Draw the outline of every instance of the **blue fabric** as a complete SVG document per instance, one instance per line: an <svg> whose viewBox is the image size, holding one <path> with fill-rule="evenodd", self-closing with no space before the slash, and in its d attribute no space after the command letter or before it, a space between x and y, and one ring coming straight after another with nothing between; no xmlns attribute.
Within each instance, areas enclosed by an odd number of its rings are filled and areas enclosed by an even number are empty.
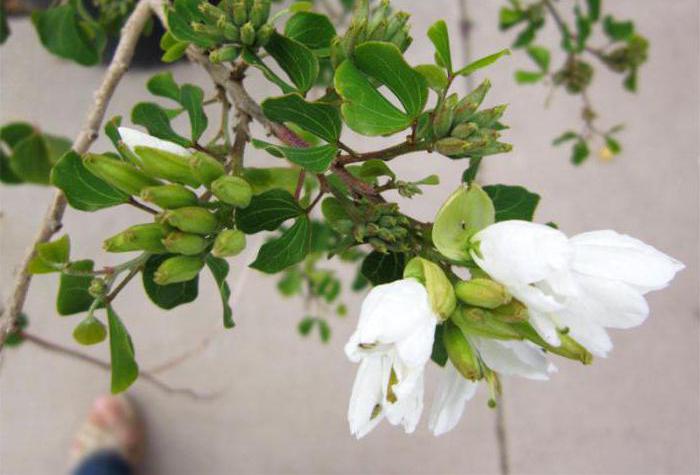
<svg viewBox="0 0 700 475"><path fill-rule="evenodd" d="M100 451L86 458L75 470L74 475L131 475L134 473L132 468L127 462L119 453L112 451Z"/></svg>

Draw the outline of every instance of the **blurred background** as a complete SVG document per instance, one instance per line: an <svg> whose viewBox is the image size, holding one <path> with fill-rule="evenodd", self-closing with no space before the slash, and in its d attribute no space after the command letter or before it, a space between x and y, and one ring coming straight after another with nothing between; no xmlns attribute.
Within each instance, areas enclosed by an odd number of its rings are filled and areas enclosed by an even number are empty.
<svg viewBox="0 0 700 475"><path fill-rule="evenodd" d="M634 235L687 264L669 289L649 295L652 315L642 327L612 334L616 346L610 357L588 367L557 359L558 372L546 383L504 378L504 407L511 473L641 474L646 473L683 474L700 472L700 398L698 272L699 43L699 2L695 0L618 0L605 2L610 13L632 19L651 43L649 63L642 67L637 95L622 91L619 79L600 68L590 94L605 123L625 122L622 154L607 162L594 156L580 168L571 165L567 148L552 148L551 139L570 126L579 127L579 100L559 92L545 111L547 87L515 85L513 71L530 65L522 52L479 72L477 80L487 76L494 82L488 104L510 103L505 120L512 128L506 136L515 151L485 159L480 182L523 185L542 196L537 221L555 221L568 234L607 228ZM141 368L147 370L194 348L196 355L157 376L172 386L192 388L210 398L196 400L138 381L129 391L145 416L149 438L144 474L304 473L309 474L410 474L499 473L494 411L487 407L485 389L470 403L458 428L437 439L427 431L427 413L415 434L409 436L385 423L360 442L349 436L345 411L356 368L345 359L342 347L354 327L362 295L347 293L348 316L329 318L334 334L327 345L316 336L300 337L295 327L306 311L301 300L278 296L275 279L245 268L254 256L245 253L233 263L229 281L234 291L235 330L221 328L219 296L211 279L203 279L198 301L165 313L147 301L139 284L131 286L118 300L118 310L132 334ZM109 375L101 369L31 345L3 351L0 363L0 473L10 475L60 473L73 435L94 397L109 390ZM0 123L26 119L50 133L72 137L78 133L103 68L83 68L49 55L39 44L28 18L11 21L12 35L0 49ZM0 188L0 293L5 299L15 267L32 239L53 190L24 185ZM442 183L410 201L410 213L428 221L459 182L464 165L436 155L415 154L394 162L401 178L417 180L436 172ZM70 335L79 317L58 317L54 308L57 276L35 277L26 308L33 333L107 360L109 347L79 348ZM99 265L117 261L99 250L102 239L132 223L136 211L118 208L91 214L68 210L65 222L76 256L97 258ZM445 18L452 32L454 57L465 58L459 44L459 9L457 0L405 1L392 2L413 14L415 42L407 54L414 64L431 61L433 49L423 34L434 21ZM471 59L508 47L514 35L497 30L499 1L469 0ZM106 116L128 115L131 105L150 98L144 83L156 70L134 69L121 82ZM209 79L198 67L182 62L171 67L177 82L193 82L211 91ZM278 93L271 87L250 77L251 91L257 99ZM382 146L382 141L350 137L345 141L363 151ZM551 21L539 42L554 44L559 38ZM435 368L430 368L426 397L429 405L437 381ZM109 142L102 136L92 150L107 151ZM270 159L253 150L251 162L261 164ZM340 273L348 283L355 271L340 265Z"/></svg>

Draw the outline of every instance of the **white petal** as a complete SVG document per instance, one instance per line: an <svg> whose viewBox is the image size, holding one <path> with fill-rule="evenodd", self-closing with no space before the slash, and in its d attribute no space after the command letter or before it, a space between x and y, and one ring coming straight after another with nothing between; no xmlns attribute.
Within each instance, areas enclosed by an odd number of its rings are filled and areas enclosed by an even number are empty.
<svg viewBox="0 0 700 475"><path fill-rule="evenodd" d="M383 413L371 418L377 404L382 404L384 395L382 388L384 379L388 378L385 373L390 370L390 366L386 363L386 356L372 355L363 359L358 369L353 387L348 410L348 419L351 433L359 439L371 431L383 418Z"/></svg>
<svg viewBox="0 0 700 475"><path fill-rule="evenodd" d="M484 229L475 235L472 241L479 242L479 250L480 256L473 252L473 257L479 266L494 279L506 285L530 284L547 279L553 272L567 270L570 257L570 247L566 236L559 231L548 226L524 221L513 220L496 223Z"/></svg>
<svg viewBox="0 0 700 475"><path fill-rule="evenodd" d="M385 400L385 412L387 419L391 424L395 425L402 424L406 433L412 433L415 429L420 419L423 408L424 380L424 373L422 368L419 370L414 370L408 375L404 375L405 379L399 383L394 385L392 389L397 399L393 404Z"/></svg>
<svg viewBox="0 0 700 475"><path fill-rule="evenodd" d="M588 318L605 327L626 329L641 325L649 315L649 308L646 301L639 291L620 281L611 280L580 275L578 279L583 290L581 296L570 300L569 306L574 313L581 318Z"/></svg>
<svg viewBox="0 0 700 475"><path fill-rule="evenodd" d="M497 372L506 375L513 375L535 380L549 380L549 373L553 370L542 349L528 342L514 341L504 341L478 337L473 337L472 340L477 348L481 357L488 367Z"/></svg>
<svg viewBox="0 0 700 475"><path fill-rule="evenodd" d="M123 127L119 127L118 130L121 139L128 148L134 153L135 148L141 146L154 148L181 156L190 156L191 154L188 150L175 143L160 139L134 129Z"/></svg>
<svg viewBox="0 0 700 475"><path fill-rule="evenodd" d="M538 334L544 340L551 345L556 346L560 346L561 341L558 335L555 323L547 315L537 311L529 310L529 322Z"/></svg>
<svg viewBox="0 0 700 475"><path fill-rule="evenodd" d="M395 344L398 356L405 365L416 367L423 367L430 358L432 351L433 344L437 319L432 317L414 330L412 334Z"/></svg>
<svg viewBox="0 0 700 475"><path fill-rule="evenodd" d="M465 403L475 395L479 383L468 380L461 376L452 363L448 360L444 368L441 382L431 409L429 425L430 430L437 436L441 435L453 429L459 421L464 411Z"/></svg>
<svg viewBox="0 0 700 475"><path fill-rule="evenodd" d="M551 291L547 292L537 285L531 285L524 284L520 285L507 287L508 291L516 298L526 305L530 309L539 312L547 313L562 309L564 305L564 301L557 296L551 293Z"/></svg>
<svg viewBox="0 0 700 475"><path fill-rule="evenodd" d="M413 279L404 279L387 284L377 286L372 289L363 302L357 329L360 343L366 344L381 343L394 343L412 335L416 328L421 327L427 321L437 318L431 310L427 291L423 285Z"/></svg>
<svg viewBox="0 0 700 475"><path fill-rule="evenodd" d="M573 250L572 268L578 272L592 276L622 281L634 286L642 292L664 288L668 285L678 271L683 269L684 265L680 262L637 239L611 230L605 230L579 234L571 239Z"/></svg>

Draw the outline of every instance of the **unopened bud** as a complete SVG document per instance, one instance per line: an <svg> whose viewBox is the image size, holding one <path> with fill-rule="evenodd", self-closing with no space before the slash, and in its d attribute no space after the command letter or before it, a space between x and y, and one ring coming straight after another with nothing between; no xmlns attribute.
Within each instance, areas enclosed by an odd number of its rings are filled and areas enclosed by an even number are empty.
<svg viewBox="0 0 700 475"><path fill-rule="evenodd" d="M213 23L217 23L223 19L223 20L227 19L224 11L208 2L201 2L197 7L207 20Z"/></svg>
<svg viewBox="0 0 700 475"><path fill-rule="evenodd" d="M244 233L239 230L224 230L217 235L212 251L212 254L216 257L232 257L237 255L245 249L246 245L246 238Z"/></svg>
<svg viewBox="0 0 700 475"><path fill-rule="evenodd" d="M270 12L271 3L270 0L255 0L252 8L250 14L250 20L254 27L258 28L267 22Z"/></svg>
<svg viewBox="0 0 700 475"><path fill-rule="evenodd" d="M242 25L240 31L242 44L248 46L252 46L255 42L256 34L255 27L249 22Z"/></svg>
<svg viewBox="0 0 700 475"><path fill-rule="evenodd" d="M103 247L106 252L121 252L142 251L156 253L162 253L167 251L161 242L167 231L167 227L159 223L148 223L133 226L107 239L103 243Z"/></svg>
<svg viewBox="0 0 700 475"><path fill-rule="evenodd" d="M216 216L205 209L200 207L184 207L168 211L163 215L163 219L169 224L177 228L182 231L192 233L205 235L215 232L219 226Z"/></svg>
<svg viewBox="0 0 700 475"><path fill-rule="evenodd" d="M455 109L455 121L458 123L466 122L479 107L484 99L491 86L489 79L483 81L480 85L464 97L457 105Z"/></svg>
<svg viewBox="0 0 700 475"><path fill-rule="evenodd" d="M236 25L241 26L248 21L248 8L246 4L245 0L234 0L233 6L232 13L233 18Z"/></svg>
<svg viewBox="0 0 700 475"><path fill-rule="evenodd" d="M232 176L222 176L211 183L211 191L217 198L223 202L240 208L244 208L248 206L252 198L252 188L243 178Z"/></svg>
<svg viewBox="0 0 700 475"><path fill-rule="evenodd" d="M478 356L476 351L465 337L459 327L449 321L444 322L443 337L443 342L450 360L456 369L467 379L474 381L478 380L482 378L482 371Z"/></svg>
<svg viewBox="0 0 700 475"><path fill-rule="evenodd" d="M472 134L478 130L478 126L472 122L464 122L456 125L451 132L451 136L457 138L464 140L469 138Z"/></svg>
<svg viewBox="0 0 700 475"><path fill-rule="evenodd" d="M140 196L144 201L152 203L164 209L174 209L187 206L192 206L198 204L198 199L194 192L183 186L178 184L163 185L145 188L141 190Z"/></svg>
<svg viewBox="0 0 700 475"><path fill-rule="evenodd" d="M519 301L512 299L509 303L498 307L492 310L494 316L500 320L506 322L519 322L528 320L528 314L527 307Z"/></svg>
<svg viewBox="0 0 700 475"><path fill-rule="evenodd" d="M158 267L154 274L153 278L156 284L161 285L165 285L189 281L193 279L197 276L204 265L204 261L200 257L190 256L175 256L167 259Z"/></svg>
<svg viewBox="0 0 700 475"><path fill-rule="evenodd" d="M91 296L95 298L99 298L103 297L106 293L107 287L106 283L104 279L98 277L93 279L92 280L88 288L88 292Z"/></svg>
<svg viewBox="0 0 700 475"><path fill-rule="evenodd" d="M382 240L377 238L370 238L368 241L371 246L377 251L381 253L386 253L388 252L388 248L386 243Z"/></svg>
<svg viewBox="0 0 700 475"><path fill-rule="evenodd" d="M236 26L229 23L225 23L221 28L224 36L227 41L236 42L240 42L240 29Z"/></svg>
<svg viewBox="0 0 700 475"><path fill-rule="evenodd" d="M101 342L107 337L107 332L104 324L90 314L89 316L79 323L74 329L73 334L74 339L79 343L83 345L93 345Z"/></svg>
<svg viewBox="0 0 700 475"><path fill-rule="evenodd" d="M512 149L512 145L507 143L499 142L494 142L476 147L472 150L474 156L482 156L480 157L491 155L510 152Z"/></svg>
<svg viewBox="0 0 700 475"><path fill-rule="evenodd" d="M410 17L408 13L400 11L395 14L390 18L386 32L385 38L391 38L401 29L405 27Z"/></svg>
<svg viewBox="0 0 700 475"><path fill-rule="evenodd" d="M178 155L170 152L150 147L142 146L136 146L134 151L141 161L142 167L147 174L171 181L185 184L196 188L202 184L192 174L189 164L189 156Z"/></svg>
<svg viewBox="0 0 700 475"><path fill-rule="evenodd" d="M240 48L233 46L225 46L212 50L209 54L209 58L212 63L216 64L226 62L232 62L238 57L240 53Z"/></svg>
<svg viewBox="0 0 700 475"><path fill-rule="evenodd" d="M208 188L212 182L226 173L224 166L214 158L205 153L195 152L189 160L190 168L194 177Z"/></svg>
<svg viewBox="0 0 700 475"><path fill-rule="evenodd" d="M481 128L488 128L495 124L502 116L506 109L508 105L500 105L498 106L480 111L472 115L469 120L477 125Z"/></svg>
<svg viewBox="0 0 700 475"><path fill-rule="evenodd" d="M256 47L262 47L266 45L269 41L271 39L272 35L275 31L273 26L269 24L265 24L258 29L256 33L256 37L255 44Z"/></svg>
<svg viewBox="0 0 700 475"><path fill-rule="evenodd" d="M445 100L443 102L436 112L433 121L433 130L436 137L440 138L445 136L449 133L452 126L454 114L453 110L449 106Z"/></svg>
<svg viewBox="0 0 700 475"><path fill-rule="evenodd" d="M86 154L83 158L83 165L94 175L123 192L132 195L138 195L143 188L161 184L158 181L146 175L131 165L123 161L105 156L94 154Z"/></svg>
<svg viewBox="0 0 700 475"><path fill-rule="evenodd" d="M476 278L468 281L461 281L456 284L455 289L456 295L458 299L467 304L489 309L493 309L511 302L511 296L503 285L489 279Z"/></svg>
<svg viewBox="0 0 700 475"><path fill-rule="evenodd" d="M512 325L502 321L495 317L491 311L478 308L460 308L451 315L451 320L457 325L466 333L472 334L488 338L503 339L522 339L523 335Z"/></svg>
<svg viewBox="0 0 700 475"><path fill-rule="evenodd" d="M207 240L201 236L196 234L185 233L180 231L174 231L169 233L163 240L164 247L170 252L175 254L190 255L196 255L202 253L206 248L208 244Z"/></svg>

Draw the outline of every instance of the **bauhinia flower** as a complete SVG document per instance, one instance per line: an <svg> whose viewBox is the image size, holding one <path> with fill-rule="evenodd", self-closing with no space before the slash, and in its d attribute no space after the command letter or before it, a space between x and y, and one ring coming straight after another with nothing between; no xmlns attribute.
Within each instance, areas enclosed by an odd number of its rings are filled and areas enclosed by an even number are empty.
<svg viewBox="0 0 700 475"><path fill-rule="evenodd" d="M605 328L625 329L640 325L648 316L649 308L644 296L648 291L665 288L677 272L684 268L683 264L637 239L608 230L589 232L569 238L561 232L548 226L524 221L512 220L493 224L476 233L471 240L472 246L471 257L490 277L504 285L510 293L528 307L529 321L547 343L558 347L560 343L558 330L568 329L569 335L595 355L604 356L613 348Z"/></svg>

